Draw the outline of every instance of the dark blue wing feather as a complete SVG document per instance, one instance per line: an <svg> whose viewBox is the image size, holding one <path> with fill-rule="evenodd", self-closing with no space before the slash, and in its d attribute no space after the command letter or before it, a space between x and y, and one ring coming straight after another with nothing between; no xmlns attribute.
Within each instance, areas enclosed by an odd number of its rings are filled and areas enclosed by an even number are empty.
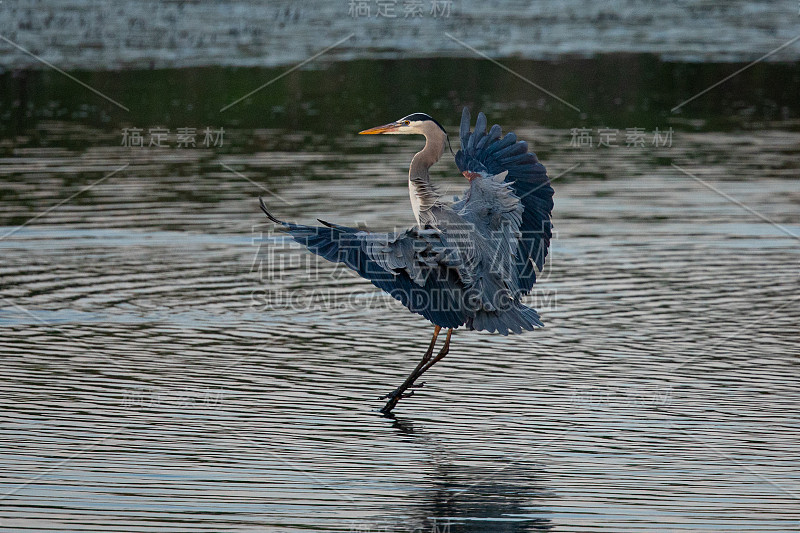
<svg viewBox="0 0 800 533"><path fill-rule="evenodd" d="M280 221L268 213L262 201L262 209L272 221L281 225L294 240L328 261L341 263L389 294L413 312L420 314L433 323L446 328L454 328L462 325L475 314L464 300L465 292L456 266L447 265L440 260L447 255L437 233L414 228L398 234L373 233L321 221L325 227L309 226Z"/></svg>
<svg viewBox="0 0 800 533"><path fill-rule="evenodd" d="M492 176L507 171L506 181L512 184L513 191L520 199L524 209L520 229L522 236L518 243L517 258L521 292L529 293L536 280L536 270L533 265L541 272L549 249L552 232L551 216L554 192L544 166L539 162L534 153L529 152L526 141L518 141L515 134L509 133L501 138L501 127L493 125L488 134L484 131L487 124L485 115L479 112L474 133L470 133L470 112L465 106L460 126L461 149L455 155L456 164L461 171L484 172Z"/></svg>

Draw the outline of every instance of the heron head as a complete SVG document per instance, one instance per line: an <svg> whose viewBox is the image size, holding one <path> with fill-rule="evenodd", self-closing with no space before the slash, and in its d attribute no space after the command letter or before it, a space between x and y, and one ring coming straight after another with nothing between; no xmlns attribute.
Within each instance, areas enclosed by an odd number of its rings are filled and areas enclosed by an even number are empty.
<svg viewBox="0 0 800 533"><path fill-rule="evenodd" d="M440 130L446 136L447 134L444 128L434 119L430 116L424 113L414 113L390 123L365 130L359 132L359 134L418 134L425 135L433 131Z"/></svg>

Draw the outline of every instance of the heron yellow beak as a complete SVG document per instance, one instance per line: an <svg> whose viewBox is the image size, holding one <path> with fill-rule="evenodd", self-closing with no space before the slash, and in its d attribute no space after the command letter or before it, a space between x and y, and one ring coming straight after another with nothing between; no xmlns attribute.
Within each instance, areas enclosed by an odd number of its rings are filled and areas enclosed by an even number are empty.
<svg viewBox="0 0 800 533"><path fill-rule="evenodd" d="M399 128L401 124L395 122L379 126L364 130L359 132L359 134L380 134L387 133L395 131Z"/></svg>

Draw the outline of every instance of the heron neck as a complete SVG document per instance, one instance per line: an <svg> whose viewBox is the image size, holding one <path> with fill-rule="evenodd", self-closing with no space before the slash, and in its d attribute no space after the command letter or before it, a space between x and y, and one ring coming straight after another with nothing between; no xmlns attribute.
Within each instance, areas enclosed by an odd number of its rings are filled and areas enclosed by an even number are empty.
<svg viewBox="0 0 800 533"><path fill-rule="evenodd" d="M409 175L411 179L420 179L425 181L429 181L429 168L435 164L441 157L445 148L445 143L444 134L438 135L431 135L425 134L426 142L424 149L415 154L412 160Z"/></svg>
<svg viewBox="0 0 800 533"><path fill-rule="evenodd" d="M421 227L429 222L428 210L438 203L439 196L430 181L429 168L440 159L444 151L446 139L444 133L438 133L425 134L426 142L425 147L413 157L409 171L409 191L412 207L418 223Z"/></svg>

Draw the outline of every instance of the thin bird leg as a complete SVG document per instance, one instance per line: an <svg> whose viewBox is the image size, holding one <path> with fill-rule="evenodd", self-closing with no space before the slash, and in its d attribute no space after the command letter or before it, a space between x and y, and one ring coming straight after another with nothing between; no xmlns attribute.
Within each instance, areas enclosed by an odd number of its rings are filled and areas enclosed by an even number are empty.
<svg viewBox="0 0 800 533"><path fill-rule="evenodd" d="M414 378L414 382L417 379L437 362L444 358L449 352L450 341L453 329L451 327L447 334L444 346L433 360L428 360L420 369L419 365L416 370L415 369L416 375ZM411 387L416 386L412 384Z"/></svg>
<svg viewBox="0 0 800 533"><path fill-rule="evenodd" d="M407 388L411 386L417 377L420 370L431 358L441 327L439 326L435 326L433 337L429 346L421 361L403 384L394 391L379 398L382 399L391 398L402 393Z"/></svg>
<svg viewBox="0 0 800 533"><path fill-rule="evenodd" d="M381 410L382 413L389 414L399 401L401 399L405 397L403 394L407 388L411 387L420 376L437 362L443 358L448 354L450 341L453 329L449 328L444 345L435 358L430 359L435 338L438 334L438 329L435 333L434 340L429 351L414 371L401 386L392 393L386 396L390 398L386 405Z"/></svg>
<svg viewBox="0 0 800 533"><path fill-rule="evenodd" d="M420 370L430 361L441 327L435 326L433 336L430 344L422 359L417 366L403 383L396 390L378 399L389 399L386 405L381 411L385 414L391 411L400 399L405 391L414 384L415 381L421 374Z"/></svg>
<svg viewBox="0 0 800 533"><path fill-rule="evenodd" d="M451 327L448 331L444 345L440 351L435 358L428 362L421 370L419 374L420 375L425 372L435 364L446 356L449 352L449 347L452 333L453 329Z"/></svg>

